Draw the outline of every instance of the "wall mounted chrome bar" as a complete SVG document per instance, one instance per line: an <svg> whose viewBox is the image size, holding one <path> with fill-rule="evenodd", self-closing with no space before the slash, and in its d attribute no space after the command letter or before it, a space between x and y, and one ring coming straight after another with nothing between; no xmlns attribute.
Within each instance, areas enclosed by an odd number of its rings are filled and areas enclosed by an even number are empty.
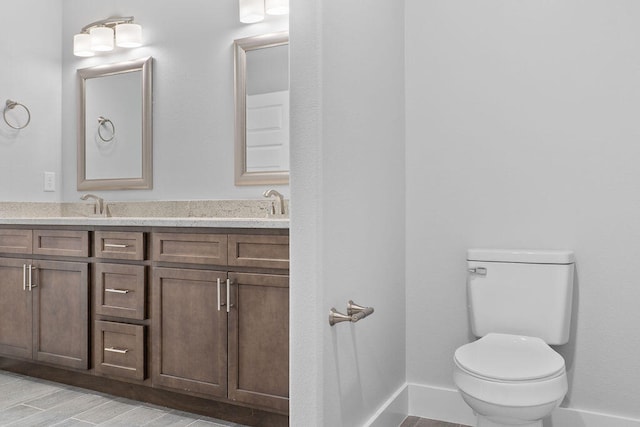
<svg viewBox="0 0 640 427"><path fill-rule="evenodd" d="M347 314L339 313L335 308L331 308L329 315L329 322L330 326L334 326L337 323L349 321L350 322L355 323L364 318L368 316L374 312L374 308L361 306L357 304L350 300L347 306Z"/></svg>

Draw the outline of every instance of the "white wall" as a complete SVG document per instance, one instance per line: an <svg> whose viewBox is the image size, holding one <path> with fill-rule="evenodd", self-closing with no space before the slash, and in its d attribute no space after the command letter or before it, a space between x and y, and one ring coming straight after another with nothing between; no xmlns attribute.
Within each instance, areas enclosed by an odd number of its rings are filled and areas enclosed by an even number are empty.
<svg viewBox="0 0 640 427"><path fill-rule="evenodd" d="M31 112L31 123L23 130L12 130L0 117L0 201L58 201L60 192L43 192L43 171L56 172L58 188L61 168L60 109L61 98L60 79L61 55L59 42L61 31L61 0L22 0L13 2L3 2L0 6L0 26L2 33L0 40L0 56L2 63L0 70L0 114L4 109L6 99L25 104ZM28 116L17 106L14 113L17 119L24 120Z"/></svg>
<svg viewBox="0 0 640 427"><path fill-rule="evenodd" d="M291 287L292 327L292 405L291 426L362 426L405 381L404 208L404 165L403 6L395 0L368 1L366 20L361 15L362 1L348 0L339 2L293 1L291 36L292 46L292 194L296 207L292 212L292 283ZM328 325L327 314L332 306L344 312L348 299L375 307L375 314L357 324ZM390 424L402 421L402 414Z"/></svg>
<svg viewBox="0 0 640 427"><path fill-rule="evenodd" d="M77 84L76 69L148 56L154 56L153 167L154 171L154 190L100 192L107 200L163 200L260 198L266 187L235 187L234 182L233 156L234 152L233 39L288 29L288 17L270 17L262 23L250 25L238 23L238 0L153 0L108 0L97 2L82 0L63 0L63 13L62 126L64 187L64 200L76 201L80 194L76 189L76 98ZM133 16L143 27L144 46L138 49L120 50L86 59L74 57L72 53L72 38L85 24L114 15L119 16ZM274 186L287 195L288 186Z"/></svg>
<svg viewBox="0 0 640 427"><path fill-rule="evenodd" d="M532 0L487 0L480 2L440 0L406 0L407 228L407 381L433 387L455 388L451 379L453 350L471 339L465 309L465 250L470 247L566 248L575 250L577 261L576 302L570 343L558 349L566 358L569 374L569 392L562 406L640 419L640 350L637 257L640 252L640 25L640 3L633 0L570 0L559 2Z"/></svg>

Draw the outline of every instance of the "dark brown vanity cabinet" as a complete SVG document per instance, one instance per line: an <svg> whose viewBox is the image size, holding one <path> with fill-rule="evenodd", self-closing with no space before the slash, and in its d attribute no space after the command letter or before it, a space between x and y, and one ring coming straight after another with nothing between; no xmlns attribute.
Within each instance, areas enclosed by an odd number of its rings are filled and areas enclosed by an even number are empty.
<svg viewBox="0 0 640 427"><path fill-rule="evenodd" d="M95 312L93 346L94 371L98 374L116 378L142 381L147 377L146 368L147 288L147 268L143 263L145 256L145 236L143 232L133 231L129 232L95 231L93 240L95 256L97 260L93 267L94 311ZM120 259L138 263L130 264L119 264Z"/></svg>
<svg viewBox="0 0 640 427"><path fill-rule="evenodd" d="M70 383L82 386L90 375L93 388L128 396L132 389L143 399L149 394L164 404L177 399L184 410L206 407L214 417L222 409L229 416L239 412L238 422L260 425L285 425L288 420L289 392L289 239L287 230L254 230L142 227L75 227L48 229L0 227L0 359L19 359L20 364L41 364L34 372L44 372L48 365L84 370Z"/></svg>
<svg viewBox="0 0 640 427"><path fill-rule="evenodd" d="M88 369L89 311L89 294L88 263L33 259L6 258L0 258L0 354L79 369ZM0 234L0 251L7 253L22 253L26 255L53 254L59 253L63 256L88 256L88 232L49 230L2 230Z"/></svg>
<svg viewBox="0 0 640 427"><path fill-rule="evenodd" d="M218 397L227 397L227 314L224 299L219 302L219 297L224 298L222 288L218 283L226 282L226 272L169 268L155 268L153 272L153 293L152 309L154 314L153 325L153 384Z"/></svg>
<svg viewBox="0 0 640 427"><path fill-rule="evenodd" d="M271 408L281 412L288 412L289 378L289 277L285 275L229 272L231 287L231 304L228 322L228 358L229 362L228 375L228 399L248 404Z"/></svg>
<svg viewBox="0 0 640 427"><path fill-rule="evenodd" d="M152 291L153 331L153 384L215 397L220 397L284 413L288 412L288 367L289 317L288 236L268 235L226 235L158 233L152 239L154 257L184 264L178 267L155 267L153 273ZM214 270L202 269L198 265L209 265L211 258L224 261L222 268Z"/></svg>

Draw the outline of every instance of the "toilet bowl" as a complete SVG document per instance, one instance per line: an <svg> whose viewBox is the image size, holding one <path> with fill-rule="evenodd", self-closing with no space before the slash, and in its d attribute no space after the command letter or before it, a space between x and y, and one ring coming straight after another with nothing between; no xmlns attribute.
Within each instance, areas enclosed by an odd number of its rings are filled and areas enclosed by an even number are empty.
<svg viewBox="0 0 640 427"><path fill-rule="evenodd" d="M542 419L547 416L560 404L568 389L564 359L539 338L520 335L490 333L474 342L464 345L456 350L454 358L454 382L460 391L463 398L478 416L478 427L501 427L505 426L542 427Z"/></svg>

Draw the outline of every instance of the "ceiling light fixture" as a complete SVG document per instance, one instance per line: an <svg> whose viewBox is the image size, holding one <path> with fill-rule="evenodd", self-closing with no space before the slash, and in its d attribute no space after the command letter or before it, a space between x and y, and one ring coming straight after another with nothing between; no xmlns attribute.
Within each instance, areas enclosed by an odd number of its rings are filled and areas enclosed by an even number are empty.
<svg viewBox="0 0 640 427"><path fill-rule="evenodd" d="M106 52L114 49L114 36L116 47L133 48L142 46L142 29L141 25L133 23L133 17L112 17L106 19L94 22L83 27L80 33L74 36L74 56L85 57L94 56L96 52Z"/></svg>

